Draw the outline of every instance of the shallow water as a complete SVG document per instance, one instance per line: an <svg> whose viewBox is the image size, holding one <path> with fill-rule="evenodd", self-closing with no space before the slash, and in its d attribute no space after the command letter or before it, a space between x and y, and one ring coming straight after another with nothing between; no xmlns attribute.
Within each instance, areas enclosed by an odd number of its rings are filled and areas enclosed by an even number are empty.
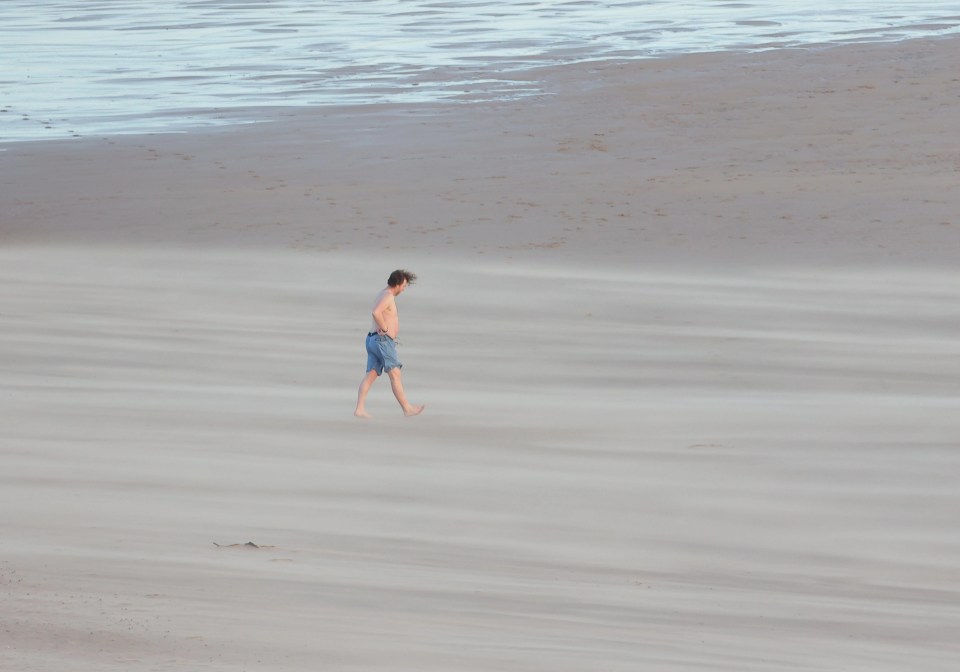
<svg viewBox="0 0 960 672"><path fill-rule="evenodd" d="M675 53L798 47L822 43L895 40L960 32L956 3L933 0L891 2L847 1L842 8L810 9L810 3L783 0L759 3L716 0L663 0L542 2L402 0L184 0L159 4L128 0L107 1L5 0L0 6L0 141L174 129L208 124L239 123L256 118L250 108L447 100L458 101L521 96L537 92L536 84L515 74L533 67L590 60L652 58Z"/></svg>

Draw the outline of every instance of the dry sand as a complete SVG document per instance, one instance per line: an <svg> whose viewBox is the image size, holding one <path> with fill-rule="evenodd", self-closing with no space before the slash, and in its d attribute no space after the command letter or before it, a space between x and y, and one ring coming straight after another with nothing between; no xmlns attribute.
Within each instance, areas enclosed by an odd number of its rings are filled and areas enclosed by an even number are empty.
<svg viewBox="0 0 960 672"><path fill-rule="evenodd" d="M0 588L0 668L6 671L213 670L619 671L766 670L955 671L960 660L960 491L960 277L956 122L960 108L960 39L748 55L711 55L645 63L589 65L542 71L550 95L515 103L275 112L279 122L200 133L10 145L0 156L0 367ZM399 299L407 392L427 413L404 419L382 381L370 393L371 422L352 418L370 302L390 269L413 268L422 280Z"/></svg>

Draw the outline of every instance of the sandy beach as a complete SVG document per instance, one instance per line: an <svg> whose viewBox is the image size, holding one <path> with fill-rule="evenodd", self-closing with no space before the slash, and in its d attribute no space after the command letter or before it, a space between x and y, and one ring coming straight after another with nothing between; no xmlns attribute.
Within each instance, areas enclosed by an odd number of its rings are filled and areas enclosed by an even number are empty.
<svg viewBox="0 0 960 672"><path fill-rule="evenodd" d="M8 144L0 149L0 460L0 669L21 672L141 670L683 671L955 671L960 657L960 490L960 270L960 158L954 138L960 105L960 39L568 66L531 72L547 93L522 101L264 110L264 123L194 132ZM368 422L352 417L372 298L398 266L421 276L398 300L406 390L427 412L404 419L383 380L370 392Z"/></svg>

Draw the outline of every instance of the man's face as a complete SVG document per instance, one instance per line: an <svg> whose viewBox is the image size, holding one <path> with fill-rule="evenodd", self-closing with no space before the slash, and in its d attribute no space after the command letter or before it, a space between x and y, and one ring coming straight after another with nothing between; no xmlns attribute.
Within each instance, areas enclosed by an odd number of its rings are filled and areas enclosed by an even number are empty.
<svg viewBox="0 0 960 672"><path fill-rule="evenodd" d="M403 292L407 288L408 284L409 284L407 280L403 280L401 284L397 286L397 290L396 294L398 295Z"/></svg>

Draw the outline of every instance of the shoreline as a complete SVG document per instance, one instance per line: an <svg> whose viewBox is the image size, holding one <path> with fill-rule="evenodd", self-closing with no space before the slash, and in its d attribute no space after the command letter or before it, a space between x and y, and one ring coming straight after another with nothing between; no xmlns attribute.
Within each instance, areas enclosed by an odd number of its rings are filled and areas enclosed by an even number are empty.
<svg viewBox="0 0 960 672"><path fill-rule="evenodd" d="M403 12L392 12L389 3L353 10L354 18L382 28L378 40L354 40L330 27L324 19L345 19L335 2L298 9L286 3L264 13L261 7L240 8L220 7L216 2L175 12L133 7L118 15L97 7L81 17L67 17L13 0L6 31L13 73L7 82L9 98L0 108L0 132L16 128L20 138L95 136L115 124L110 134L125 133L142 123L141 132L163 130L163 123L201 127L237 117L243 105L254 106L282 101L294 107L384 102L457 104L460 100L512 100L537 91L526 72L551 64L573 67L591 61L647 62L688 54L752 54L777 49L815 49L821 46L892 44L902 41L957 37L960 17L942 15L937 1L904 15L899 8L860 7L855 11L804 12L783 2L765 6L702 3L694 12L586 2L554 7L480 4L454 8L415 2Z"/></svg>
<svg viewBox="0 0 960 672"><path fill-rule="evenodd" d="M955 161L940 140L952 129L960 39L835 48L824 52L685 57L653 64L608 64L541 71L551 93L532 100L452 106L391 106L293 110L275 122L182 135L150 135L11 145L4 155L3 244L52 242L254 248L262 245L320 252L375 249L385 244L403 253L460 254L475 258L575 258L579 251L608 254L614 264L713 260L719 264L797 260L802 264L891 263L951 265L956 257Z"/></svg>
<svg viewBox="0 0 960 672"><path fill-rule="evenodd" d="M620 68L646 68L692 61L735 58L751 60L765 55L792 54L815 54L834 50L883 48L905 44L960 40L960 34L921 36L862 42L829 42L776 46L761 46L678 53L667 52L642 56L619 57L610 55L562 63L531 63L520 69L495 70L496 74L508 76L505 81L518 86L543 86L540 90L514 96L488 97L481 83L472 84L474 88L440 99L406 100L398 99L362 102L331 102L320 104L255 104L226 107L189 107L156 111L156 118L142 112L125 116L114 131L87 132L50 138L37 137L0 139L0 153L12 146L29 143L52 143L81 141L93 139L201 134L234 130L247 126L276 122L285 117L315 114L339 114L358 109L401 109L410 110L481 105L510 105L553 95L538 74L569 70ZM122 130L126 121L157 127L138 130ZM16 116L13 105L6 105L2 110L10 116ZM440 82L450 77L441 71L437 76ZM163 118L171 119L169 128L164 126ZM69 126L69 119L61 119L65 124Z"/></svg>
<svg viewBox="0 0 960 672"><path fill-rule="evenodd" d="M200 134L234 130L247 126L265 123L274 123L284 117L326 113L339 114L347 110L395 108L413 110L435 107L454 108L465 106L521 103L552 95L539 73L570 70L647 67L678 62L717 59L753 59L765 55L790 54L812 54L840 49L879 48L904 44L958 40L960 35L920 36L870 42L828 42L767 47L763 46L739 49L726 49L627 57L611 55L571 62L534 64L507 72L513 85L542 86L538 91L503 97L488 97L481 90L483 85L477 84L475 90L465 90L459 95L441 99L413 101L398 99L375 101L314 104L252 104L248 106L220 107L191 107L156 111L158 127L127 131L121 121L114 131L77 133L51 138L39 137L0 139L0 151L5 151L11 146L27 143L70 142L92 139ZM124 118L134 124L144 123L148 126L152 123L150 115L137 113ZM10 104L2 109L7 115L16 116ZM159 118L170 118L172 126L164 127ZM445 78L443 73L437 73L441 81Z"/></svg>

